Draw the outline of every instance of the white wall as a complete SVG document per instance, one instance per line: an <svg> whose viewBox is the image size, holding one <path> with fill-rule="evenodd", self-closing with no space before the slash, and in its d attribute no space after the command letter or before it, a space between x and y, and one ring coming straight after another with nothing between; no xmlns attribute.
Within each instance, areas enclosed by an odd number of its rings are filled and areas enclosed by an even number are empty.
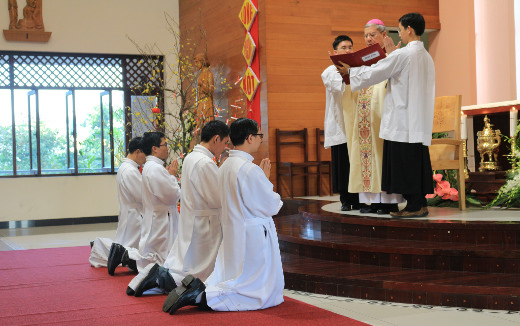
<svg viewBox="0 0 520 326"><path fill-rule="evenodd" d="M103 53L114 54L139 54L134 45L128 40L127 35L141 45L155 44L166 52L172 39L165 24L164 13L168 11L178 22L179 12L178 0L90 0L86 1L74 0L43 0L43 18L46 31L52 32L51 41L44 43L8 42L0 35L0 50L55 52ZM75 217L110 216L118 214L118 209L115 176L111 175L83 176L0 178L0 221L47 219ZM0 4L6 7L0 11L0 29L8 29L9 18L6 1ZM26 1L18 1L19 19L23 17L22 11Z"/></svg>

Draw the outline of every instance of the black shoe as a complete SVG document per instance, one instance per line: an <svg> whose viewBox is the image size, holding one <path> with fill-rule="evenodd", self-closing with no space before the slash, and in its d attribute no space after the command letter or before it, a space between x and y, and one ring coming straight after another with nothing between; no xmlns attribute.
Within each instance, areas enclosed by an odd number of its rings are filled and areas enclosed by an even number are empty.
<svg viewBox="0 0 520 326"><path fill-rule="evenodd" d="M398 206L397 204L380 204L380 208L377 210L377 214L382 215L390 214L390 212L397 212L399 211Z"/></svg>
<svg viewBox="0 0 520 326"><path fill-rule="evenodd" d="M196 299L205 289L205 285L201 280L197 278L192 281L189 287L183 292L180 295L177 299L173 304L169 310L170 315L172 315L179 309L185 306L192 305L197 307Z"/></svg>
<svg viewBox="0 0 520 326"><path fill-rule="evenodd" d="M199 305L199 309L203 311L213 311L213 310L209 305L208 307L206 296L206 292L203 292L202 296L201 297L201 301Z"/></svg>
<svg viewBox="0 0 520 326"><path fill-rule="evenodd" d="M372 204L372 205L360 208L360 213L366 214L367 213L377 213L375 212L379 211L376 206L377 205Z"/></svg>
<svg viewBox="0 0 520 326"><path fill-rule="evenodd" d="M181 281L182 285L174 289L170 292L163 305L163 311L172 314L177 310L182 307L188 305L197 305L195 302L196 298L201 292L205 290L205 286L203 282L199 279L195 278L191 275L188 275Z"/></svg>
<svg viewBox="0 0 520 326"><path fill-rule="evenodd" d="M150 270L148 274L146 276L139 284L136 288L134 296L136 297L140 297L145 291L158 287L157 278L158 280L159 274L159 265L155 264ZM127 292L128 294L128 290L127 288Z"/></svg>
<svg viewBox="0 0 520 326"><path fill-rule="evenodd" d="M341 211L350 211L351 209L351 205L349 204L342 204L341 209Z"/></svg>
<svg viewBox="0 0 520 326"><path fill-rule="evenodd" d="M157 280L158 285L159 283L159 288L168 293L170 292L177 287L177 286L173 278L169 272L169 269L164 267L160 266L158 272L159 276Z"/></svg>
<svg viewBox="0 0 520 326"><path fill-rule="evenodd" d="M113 242L109 253L107 265L109 275L114 275L114 272L117 266L122 263L122 259L125 253L126 249L121 245Z"/></svg>
<svg viewBox="0 0 520 326"><path fill-rule="evenodd" d="M127 286L126 294L129 296L134 296L135 294L135 292L132 288L128 287Z"/></svg>
<svg viewBox="0 0 520 326"><path fill-rule="evenodd" d="M352 210L359 210L363 208L367 207L369 206L363 203L358 203L356 204L352 204Z"/></svg>
<svg viewBox="0 0 520 326"><path fill-rule="evenodd" d="M125 251L121 260L121 265L127 267L136 272L138 272L137 266L135 260L129 258L128 250L125 249Z"/></svg>

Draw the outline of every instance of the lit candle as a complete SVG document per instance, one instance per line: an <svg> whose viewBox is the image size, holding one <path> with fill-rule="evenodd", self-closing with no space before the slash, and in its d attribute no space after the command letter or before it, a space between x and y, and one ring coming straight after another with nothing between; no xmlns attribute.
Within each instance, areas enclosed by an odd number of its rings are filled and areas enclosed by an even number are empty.
<svg viewBox="0 0 520 326"><path fill-rule="evenodd" d="M467 134L467 115L465 115L461 110L461 139L467 139L468 135Z"/></svg>
<svg viewBox="0 0 520 326"><path fill-rule="evenodd" d="M510 137L513 137L515 134L516 129L517 125L518 111L517 111L514 106L510 112Z"/></svg>

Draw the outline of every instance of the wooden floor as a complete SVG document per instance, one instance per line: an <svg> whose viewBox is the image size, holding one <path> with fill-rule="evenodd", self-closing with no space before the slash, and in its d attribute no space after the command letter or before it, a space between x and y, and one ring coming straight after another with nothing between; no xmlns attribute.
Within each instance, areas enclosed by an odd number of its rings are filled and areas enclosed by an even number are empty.
<svg viewBox="0 0 520 326"><path fill-rule="evenodd" d="M305 200L286 200L283 210L275 217L284 269L286 288L316 293L395 302L464 307L482 309L520 310L520 222L478 222L393 219L339 214L325 211L320 208L329 202Z"/></svg>

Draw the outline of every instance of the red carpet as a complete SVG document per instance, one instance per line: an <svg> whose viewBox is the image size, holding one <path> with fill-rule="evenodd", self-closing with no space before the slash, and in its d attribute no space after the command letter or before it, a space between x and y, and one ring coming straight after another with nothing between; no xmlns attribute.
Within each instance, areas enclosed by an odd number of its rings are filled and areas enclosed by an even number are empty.
<svg viewBox="0 0 520 326"><path fill-rule="evenodd" d="M63 248L0 252L0 325L57 324L114 325L138 325L164 323L179 325L304 325L352 325L359 326L367 324L288 298L279 306L263 310L247 312L203 312L194 307L185 307L172 316L162 312L161 308L166 297L162 295L137 298L127 296L125 292L127 285L133 276L123 268L118 268L114 277L109 276L105 268L91 268L88 262L89 247Z"/></svg>

